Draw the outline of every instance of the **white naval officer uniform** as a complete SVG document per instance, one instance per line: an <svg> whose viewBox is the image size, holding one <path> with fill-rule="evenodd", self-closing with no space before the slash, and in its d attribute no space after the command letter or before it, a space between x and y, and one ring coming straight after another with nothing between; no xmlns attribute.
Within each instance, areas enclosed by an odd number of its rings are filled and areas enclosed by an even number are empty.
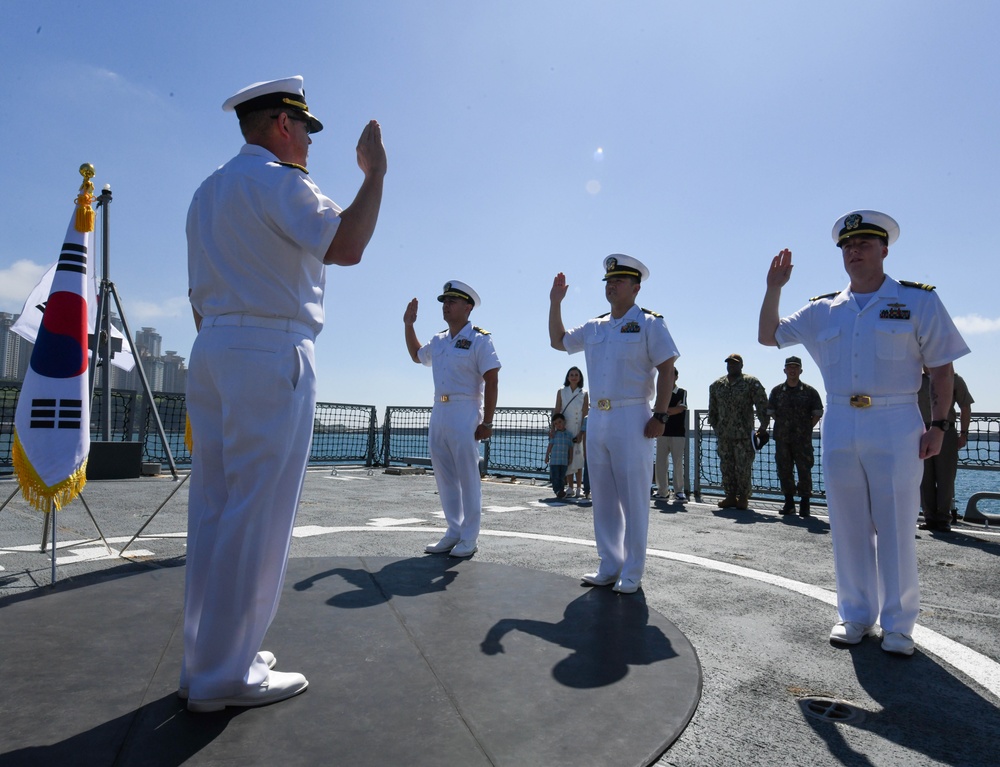
<svg viewBox="0 0 1000 767"><path fill-rule="evenodd" d="M640 582L644 571L649 519L649 497L654 440L644 437L644 429L651 416L650 402L655 396L656 366L680 355L663 318L635 305L619 320L607 313L565 333L562 340L567 353L584 351L591 396L587 430L587 459L592 488L595 536L600 562L597 577L607 580L613 577Z"/></svg>
<svg viewBox="0 0 1000 767"><path fill-rule="evenodd" d="M268 667L257 654L278 605L298 502L310 449L315 401L314 337L323 326L324 256L338 230L340 208L321 193L302 169L282 165L272 153L258 145L245 145L238 155L211 175L195 194L188 214L189 274L192 307L204 318L191 353L187 399L194 443L190 484L183 660L180 683L193 699L229 697L257 686L268 677Z"/></svg>
<svg viewBox="0 0 1000 767"><path fill-rule="evenodd" d="M490 334L468 323L452 338L448 329L433 336L418 352L418 359L423 365L431 366L434 384L434 400L429 427L429 447L435 478L447 525L446 536L468 542L476 541L480 530L482 489L479 468L480 454L475 432L482 420L484 412L484 374L501 366Z"/></svg>
<svg viewBox="0 0 1000 767"><path fill-rule="evenodd" d="M802 342L822 372L827 394L827 411L822 423L823 464L831 526L840 619L869 626L879 623L884 631L911 635L919 610L919 592L914 530L919 509L922 468L918 446L925 427L916 403L923 365L937 368L970 352L937 295L930 290L904 285L888 277L863 306L849 289L816 299L791 316L780 320L774 337L781 348ZM851 407L852 395L870 396L871 407Z"/></svg>

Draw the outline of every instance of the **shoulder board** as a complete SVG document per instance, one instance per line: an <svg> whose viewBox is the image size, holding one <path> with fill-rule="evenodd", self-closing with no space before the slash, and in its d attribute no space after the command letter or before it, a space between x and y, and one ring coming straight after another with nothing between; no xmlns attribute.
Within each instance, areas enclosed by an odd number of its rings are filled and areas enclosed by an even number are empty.
<svg viewBox="0 0 1000 767"><path fill-rule="evenodd" d="M662 318L662 315L650 310L643 308L640 307L642 312L646 313L645 314L653 316L653 317Z"/></svg>
<svg viewBox="0 0 1000 767"><path fill-rule="evenodd" d="M915 288L927 291L931 291L935 290L935 286L930 285L911 281L900 280L899 283L900 284L907 287Z"/></svg>
<svg viewBox="0 0 1000 767"><path fill-rule="evenodd" d="M611 312L607 312L595 318L596 319L602 319L609 316Z"/></svg>
<svg viewBox="0 0 1000 767"><path fill-rule="evenodd" d="M842 291L833 292L821 295L815 296L809 299L811 302L814 301L832 298L838 295Z"/></svg>
<svg viewBox="0 0 1000 767"><path fill-rule="evenodd" d="M308 170L303 166L295 163L287 162L280 162L280 161L276 163L285 167L295 168L307 174L308 174Z"/></svg>
<svg viewBox="0 0 1000 767"><path fill-rule="evenodd" d="M473 326L473 330L481 334L488 335L490 335L490 332L483 329L477 326Z"/></svg>

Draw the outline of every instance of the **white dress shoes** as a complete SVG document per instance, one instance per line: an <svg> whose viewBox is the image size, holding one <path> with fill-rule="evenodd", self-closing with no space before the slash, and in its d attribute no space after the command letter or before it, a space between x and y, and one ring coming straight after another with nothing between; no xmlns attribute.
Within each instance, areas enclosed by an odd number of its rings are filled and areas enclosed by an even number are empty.
<svg viewBox="0 0 1000 767"><path fill-rule="evenodd" d="M914 653L914 642L911 636L897 632L884 632L881 645L883 651L895 654L910 656Z"/></svg>
<svg viewBox="0 0 1000 767"><path fill-rule="evenodd" d="M265 650L258 651L259 658L265 663L266 663L269 669L273 669L276 664L276 658L274 654ZM178 688L177 697L183 700L187 700L189 696L189 688L186 686L182 686Z"/></svg>
<svg viewBox="0 0 1000 767"><path fill-rule="evenodd" d="M618 579L617 575L603 576L596 572L594 573L588 573L581 576L581 580L586 584L594 586L607 586L615 584Z"/></svg>
<svg viewBox="0 0 1000 767"><path fill-rule="evenodd" d="M188 698L187 705L188 711L199 713L217 712L229 707L258 707L281 701L299 694L307 689L309 683L301 673L271 671L265 681L260 685L241 694L229 697L202 699Z"/></svg>
<svg viewBox="0 0 1000 767"><path fill-rule="evenodd" d="M877 633L873 626L869 626L859 622L847 621L839 621L832 629L830 633L829 639L834 642L851 645L855 645L859 643L867 636L871 636Z"/></svg>
<svg viewBox="0 0 1000 767"><path fill-rule="evenodd" d="M618 579L612 590L622 594L633 594L641 587L641 580L627 579Z"/></svg>
<svg viewBox="0 0 1000 767"><path fill-rule="evenodd" d="M450 556L455 557L468 557L477 551L478 547L477 540L473 539L474 540L462 540L452 547L450 551Z"/></svg>
<svg viewBox="0 0 1000 767"><path fill-rule="evenodd" d="M426 545L424 551L427 553L445 553L451 551L460 541L459 537L449 536L445 536L436 543Z"/></svg>

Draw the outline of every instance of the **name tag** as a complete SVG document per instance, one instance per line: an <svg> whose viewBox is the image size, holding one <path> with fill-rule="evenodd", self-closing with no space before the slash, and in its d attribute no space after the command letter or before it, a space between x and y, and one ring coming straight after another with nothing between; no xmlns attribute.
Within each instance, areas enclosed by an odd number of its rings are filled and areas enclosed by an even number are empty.
<svg viewBox="0 0 1000 767"><path fill-rule="evenodd" d="M910 317L910 310L902 308L906 304L890 304L889 308L881 310L879 316L880 319L891 319L908 320Z"/></svg>

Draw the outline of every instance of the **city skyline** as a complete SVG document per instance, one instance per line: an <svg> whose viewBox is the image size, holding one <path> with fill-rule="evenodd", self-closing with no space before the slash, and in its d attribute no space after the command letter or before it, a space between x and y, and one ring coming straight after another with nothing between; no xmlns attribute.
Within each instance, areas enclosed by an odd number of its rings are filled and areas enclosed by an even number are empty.
<svg viewBox="0 0 1000 767"><path fill-rule="evenodd" d="M167 393L184 393L186 382L186 358L178 354L176 350L161 351L163 347L162 337L153 326L143 326L135 333L133 340L151 391ZM0 310L0 380L13 381L23 381L29 363L33 344L10 329L20 315ZM111 387L115 389L141 391L142 385L136 369L126 371L112 365ZM111 323L122 332L123 326L119 317L112 313ZM103 366L95 376L95 386L102 382Z"/></svg>

